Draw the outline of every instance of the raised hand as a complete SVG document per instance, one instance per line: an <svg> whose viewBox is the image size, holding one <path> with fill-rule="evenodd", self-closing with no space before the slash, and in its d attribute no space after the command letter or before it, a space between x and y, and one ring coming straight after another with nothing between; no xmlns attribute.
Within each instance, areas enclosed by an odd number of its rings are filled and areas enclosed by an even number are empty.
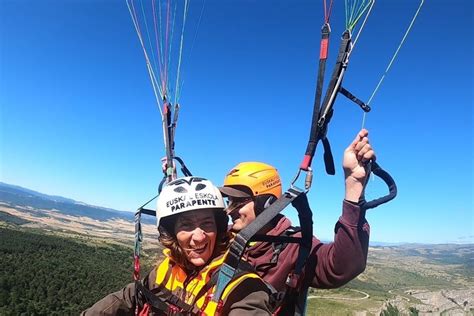
<svg viewBox="0 0 474 316"><path fill-rule="evenodd" d="M365 182L366 184L366 179L370 172L367 164L371 161L375 161L376 157L368 138L368 130L362 129L357 135L353 142L347 147L344 153L343 166L345 177L346 192L345 193L345 199L354 202L358 202L363 193Z"/></svg>

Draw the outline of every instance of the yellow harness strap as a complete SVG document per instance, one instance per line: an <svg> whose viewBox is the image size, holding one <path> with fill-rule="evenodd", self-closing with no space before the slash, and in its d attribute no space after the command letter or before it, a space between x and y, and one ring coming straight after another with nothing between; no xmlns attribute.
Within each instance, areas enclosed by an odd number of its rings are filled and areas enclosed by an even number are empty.
<svg viewBox="0 0 474 316"><path fill-rule="evenodd" d="M215 315L218 311L219 304L211 300L212 296L216 288L215 284L205 295L196 298L196 296L206 284L210 281L212 273L220 267L224 261L225 255L217 258L204 268L193 278L187 280L188 275L182 268L173 262L169 255L169 251L164 250L165 258L156 268L156 285L162 286L170 291L185 303L191 305L193 304L206 315ZM221 298L221 302L225 303L226 299L233 290L244 280L250 278L261 278L253 273L247 273L231 281L225 289ZM169 278L165 279L166 274L169 274ZM168 269L171 269L171 273L169 273Z"/></svg>

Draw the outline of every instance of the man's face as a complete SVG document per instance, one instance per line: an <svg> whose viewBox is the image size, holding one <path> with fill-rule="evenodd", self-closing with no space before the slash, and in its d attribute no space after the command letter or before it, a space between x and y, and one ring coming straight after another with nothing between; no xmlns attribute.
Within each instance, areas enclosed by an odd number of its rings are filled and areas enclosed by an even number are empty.
<svg viewBox="0 0 474 316"><path fill-rule="evenodd" d="M234 232L238 232L244 228L252 222L256 217L254 209L255 204L252 198L235 198L229 197L229 204L227 208L227 214L231 217L233 224L231 230Z"/></svg>

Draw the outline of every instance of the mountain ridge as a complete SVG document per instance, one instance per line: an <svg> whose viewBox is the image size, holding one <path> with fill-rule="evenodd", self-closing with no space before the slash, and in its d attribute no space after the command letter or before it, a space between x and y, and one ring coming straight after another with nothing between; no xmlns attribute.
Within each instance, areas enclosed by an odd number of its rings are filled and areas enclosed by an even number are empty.
<svg viewBox="0 0 474 316"><path fill-rule="evenodd" d="M19 186L0 182L0 201L14 206L27 207L32 207L36 209L55 210L63 214L78 216L85 216L97 220L105 221L116 218L134 222L134 213L130 212L117 210L109 208L93 205L56 195L50 195ZM144 218L144 222L153 222L148 218Z"/></svg>
<svg viewBox="0 0 474 316"><path fill-rule="evenodd" d="M75 216L84 216L103 221L114 219L121 219L134 222L134 213L132 212L117 210L100 206L92 205L69 198L56 195L51 195L43 193L20 186L6 183L0 181L0 202L5 202L13 206L32 207L39 209L54 210L64 214ZM442 243L392 242L370 241L370 247L412 247L436 245L474 245L472 242L448 242ZM152 224L156 223L154 217L144 216L141 220L145 223ZM330 241L322 241L325 242L332 242Z"/></svg>

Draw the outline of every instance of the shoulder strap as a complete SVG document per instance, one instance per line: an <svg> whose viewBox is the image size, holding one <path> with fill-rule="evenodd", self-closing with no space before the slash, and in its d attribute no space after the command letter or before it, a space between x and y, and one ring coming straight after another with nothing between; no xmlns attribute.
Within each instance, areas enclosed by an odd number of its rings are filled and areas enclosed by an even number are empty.
<svg viewBox="0 0 474 316"><path fill-rule="evenodd" d="M209 281L201 289L196 296L193 303L194 303L200 298L204 295L213 287L217 284L218 277L220 269L220 267L213 272ZM245 261L240 261L239 265L233 278L234 279L238 278L243 275L250 272L255 272L255 271L254 267L247 262Z"/></svg>
<svg viewBox="0 0 474 316"><path fill-rule="evenodd" d="M255 220L237 234L231 244L227 255L219 271L216 291L212 300L215 302L219 302L224 290L233 278L242 256L250 239L254 235L264 226L268 223L279 213L299 196L305 192L292 188L286 192L276 201L257 216Z"/></svg>
<svg viewBox="0 0 474 316"><path fill-rule="evenodd" d="M217 287L212 301L219 302L225 288L233 278L242 256L250 239L254 235L265 225L290 203L296 208L301 226L302 237L298 241L300 245L296 265L294 270L287 280L287 285L294 288L298 285L300 276L307 258L310 252L312 243L312 213L305 193L297 188L293 187L286 192L274 203L267 208L251 223L238 234L236 236L230 247L229 252L218 274ZM295 238L287 236L276 236L280 238Z"/></svg>

